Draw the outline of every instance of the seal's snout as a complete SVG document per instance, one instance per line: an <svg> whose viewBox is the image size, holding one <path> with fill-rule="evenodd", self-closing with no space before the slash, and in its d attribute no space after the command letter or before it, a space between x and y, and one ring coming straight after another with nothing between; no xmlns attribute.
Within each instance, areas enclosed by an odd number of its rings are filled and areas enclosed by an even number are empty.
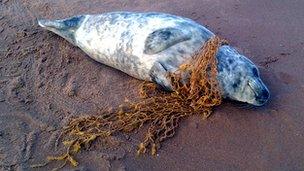
<svg viewBox="0 0 304 171"><path fill-rule="evenodd" d="M267 104L268 98L269 100L270 96L269 90L265 89L264 89L257 95L256 96L256 101L257 101L259 106L261 106L265 104L266 102Z"/></svg>
<svg viewBox="0 0 304 171"><path fill-rule="evenodd" d="M254 94L254 98L255 100L254 105L258 106L262 106L262 105L266 104L270 97L270 93L268 89L264 83L263 83L261 79L254 79L249 81L249 86L252 90Z"/></svg>

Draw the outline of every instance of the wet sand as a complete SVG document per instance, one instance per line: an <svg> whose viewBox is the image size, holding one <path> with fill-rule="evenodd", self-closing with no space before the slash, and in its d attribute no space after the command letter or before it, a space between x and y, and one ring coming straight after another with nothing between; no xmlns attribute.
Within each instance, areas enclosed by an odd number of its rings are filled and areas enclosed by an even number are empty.
<svg viewBox="0 0 304 171"><path fill-rule="evenodd" d="M202 120L200 116L194 116L182 121L177 134L163 144L157 156L145 155L137 158L135 154L137 145L143 138L144 130L128 135L118 135L109 141L110 145L104 146L104 142L98 141L77 156L81 166L74 168L65 166L64 170L304 170L304 112L304 79L303 75L304 61L303 57L304 49L304 1L271 0L242 0L169 0L156 2L151 0L109 0L105 1L61 0L0 0L0 166L0 170L32 170L29 165L43 162L46 156L52 154L60 154L63 148L55 146L60 127L65 125L69 117L95 114L103 108L117 106L127 97L131 99L138 98L137 87L141 82L121 72L96 62L91 59L80 50L59 37L38 27L36 22L37 18L57 19L85 13L98 13L121 10L136 11L159 11L188 17L207 26L212 31L227 39L260 67L261 75L271 91L271 100L266 106L259 108L252 108L233 102L225 101L208 120ZM54 163L38 170L50 170L59 164Z"/></svg>

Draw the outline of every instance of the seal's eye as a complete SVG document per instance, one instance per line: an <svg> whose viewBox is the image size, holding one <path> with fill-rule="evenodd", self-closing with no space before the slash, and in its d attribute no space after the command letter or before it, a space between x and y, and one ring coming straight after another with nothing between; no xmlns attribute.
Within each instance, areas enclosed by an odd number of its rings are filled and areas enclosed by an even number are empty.
<svg viewBox="0 0 304 171"><path fill-rule="evenodd" d="M258 77L259 77L258 70L255 68L252 69L253 76Z"/></svg>

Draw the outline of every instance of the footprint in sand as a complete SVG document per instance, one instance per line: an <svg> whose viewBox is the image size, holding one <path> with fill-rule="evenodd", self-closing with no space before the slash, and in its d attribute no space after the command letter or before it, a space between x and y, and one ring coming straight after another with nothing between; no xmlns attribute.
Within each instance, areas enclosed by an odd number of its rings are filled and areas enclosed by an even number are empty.
<svg viewBox="0 0 304 171"><path fill-rule="evenodd" d="M36 143L38 134L39 134L38 128L40 127L36 121L26 114L19 112L15 112L10 114L0 115L0 125L2 125L0 128L0 169L8 170L13 169L13 171L17 167L21 169L26 169L29 167L27 161L30 159Z"/></svg>

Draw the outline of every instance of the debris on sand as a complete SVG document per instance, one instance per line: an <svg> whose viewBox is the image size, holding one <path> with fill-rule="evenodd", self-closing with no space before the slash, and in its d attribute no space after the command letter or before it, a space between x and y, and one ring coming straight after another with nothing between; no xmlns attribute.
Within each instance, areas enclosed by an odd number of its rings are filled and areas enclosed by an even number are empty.
<svg viewBox="0 0 304 171"><path fill-rule="evenodd" d="M127 100L117 109L106 110L97 116L93 116L74 118L69 122L67 126L63 128L61 136L63 145L66 146L66 153L60 156L47 158L48 162L42 165L36 165L32 167L40 167L52 161L63 161L62 165L58 168L64 167L68 163L74 166L79 165L74 156L83 148L87 147L98 138L106 138L120 132L127 133L139 129L145 124L149 124L149 128L143 141L139 144L137 154L145 153L149 150L152 155L156 155L161 143L168 138L173 137L181 119L188 117L192 115L199 114L206 118L212 113L212 108L221 104L222 99L221 94L217 80L217 65L216 54L219 47L223 42L219 37L214 37L205 43L205 44L191 60L180 66L180 69L174 73L170 73L168 76L171 80L174 89L171 93L159 91L154 83L144 83L140 89L141 99L135 102L131 102ZM73 82L69 82L68 89L72 96L73 86ZM183 79L186 74L189 79L187 83Z"/></svg>

